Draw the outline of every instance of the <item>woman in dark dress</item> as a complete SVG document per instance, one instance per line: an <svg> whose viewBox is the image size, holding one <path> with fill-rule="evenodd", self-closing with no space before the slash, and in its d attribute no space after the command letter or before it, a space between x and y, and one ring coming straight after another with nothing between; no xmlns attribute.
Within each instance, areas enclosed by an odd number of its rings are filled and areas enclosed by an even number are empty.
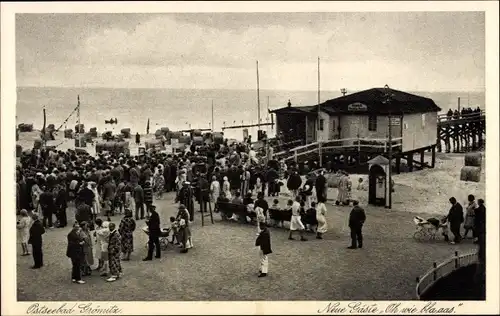
<svg viewBox="0 0 500 316"><path fill-rule="evenodd" d="M181 203L177 216L177 220L179 224L178 239L182 246L181 253L187 253L190 248L192 248L191 233L189 227L189 214L185 206Z"/></svg>
<svg viewBox="0 0 500 316"><path fill-rule="evenodd" d="M108 255L110 275L111 275L106 281L110 282L114 282L122 275L121 258L120 254L122 249L121 244L121 237L114 223L110 223L109 226L110 234L109 238L108 251Z"/></svg>
<svg viewBox="0 0 500 316"><path fill-rule="evenodd" d="M80 284L84 284L86 282L81 279L81 265L84 260L84 256L83 247L84 241L80 232L80 226L76 222L73 227L73 228L67 236L68 244L67 249L66 256L70 258L72 263L72 282Z"/></svg>
<svg viewBox="0 0 500 316"><path fill-rule="evenodd" d="M127 209L126 208L124 217L121 221L119 227L119 233L121 237L121 244L122 252L124 256L122 260L126 261L130 261L130 256L133 251L133 233L136 228L136 223L133 218L131 210Z"/></svg>

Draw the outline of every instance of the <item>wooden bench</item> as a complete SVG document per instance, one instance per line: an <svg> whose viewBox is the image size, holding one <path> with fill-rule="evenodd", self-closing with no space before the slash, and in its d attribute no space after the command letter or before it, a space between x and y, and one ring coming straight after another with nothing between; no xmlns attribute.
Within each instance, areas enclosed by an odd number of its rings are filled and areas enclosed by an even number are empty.
<svg viewBox="0 0 500 316"><path fill-rule="evenodd" d="M247 217L250 217L252 223L257 218L255 213L247 211L247 206L240 204L236 204L228 202L218 202L217 207L220 213L223 220L227 220L231 218L235 213L241 223L248 223Z"/></svg>
<svg viewBox="0 0 500 316"><path fill-rule="evenodd" d="M248 224L249 223L255 223L256 219L256 213L252 212L249 213L246 206L242 204L236 204L228 202L218 202L217 205L218 211L220 212L222 220L228 220L235 214L236 214L240 223ZM290 222L291 220L292 214L291 210L282 210L268 209L269 219L276 223ZM301 220L304 225L308 224L313 225L317 225L317 221L315 217L310 216L304 216ZM246 219L250 217L250 222Z"/></svg>
<svg viewBox="0 0 500 316"><path fill-rule="evenodd" d="M278 210L270 208L269 211L268 209L270 219L279 222L290 222L291 220L292 213L291 210Z"/></svg>

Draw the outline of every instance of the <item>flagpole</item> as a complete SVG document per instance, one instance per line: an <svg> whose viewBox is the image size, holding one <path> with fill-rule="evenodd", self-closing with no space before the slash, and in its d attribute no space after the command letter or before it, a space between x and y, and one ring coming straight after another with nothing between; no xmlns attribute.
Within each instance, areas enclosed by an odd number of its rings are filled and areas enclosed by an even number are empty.
<svg viewBox="0 0 500 316"><path fill-rule="evenodd" d="M214 103L212 99L211 112L211 127L213 133L214 131Z"/></svg>
<svg viewBox="0 0 500 316"><path fill-rule="evenodd" d="M317 125L317 138L318 144L319 162L319 166L321 169L322 165L322 148L319 136L320 130L320 101L321 103L320 94L320 59L318 56L318 92L317 90L318 96L318 111L317 116L318 114Z"/></svg>
<svg viewBox="0 0 500 316"><path fill-rule="evenodd" d="M81 140L81 133L80 118L81 120L80 113L80 99L78 94L77 96L77 122L78 132L77 130L78 138L78 147L82 147Z"/></svg>
<svg viewBox="0 0 500 316"><path fill-rule="evenodd" d="M43 109L43 123L42 134L42 138L44 141L44 146L45 148L47 143L46 130L46 109L44 104Z"/></svg>
<svg viewBox="0 0 500 316"><path fill-rule="evenodd" d="M260 130L260 93L259 76L259 72L258 61L256 62L257 72L257 94L258 112L258 123L257 121L258 130Z"/></svg>

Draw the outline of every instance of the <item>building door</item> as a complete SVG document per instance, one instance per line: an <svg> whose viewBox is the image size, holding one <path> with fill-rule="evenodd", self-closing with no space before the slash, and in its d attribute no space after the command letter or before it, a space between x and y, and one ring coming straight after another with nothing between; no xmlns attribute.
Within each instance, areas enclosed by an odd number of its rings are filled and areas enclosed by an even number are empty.
<svg viewBox="0 0 500 316"><path fill-rule="evenodd" d="M306 120L307 120L306 129L306 139L308 144L311 143L316 142L316 119L314 118L307 117Z"/></svg>

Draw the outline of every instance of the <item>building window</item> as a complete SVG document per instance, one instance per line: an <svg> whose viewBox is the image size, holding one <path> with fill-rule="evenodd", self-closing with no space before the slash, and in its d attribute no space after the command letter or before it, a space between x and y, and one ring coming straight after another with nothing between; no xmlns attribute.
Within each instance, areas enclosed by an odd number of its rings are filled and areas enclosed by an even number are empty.
<svg viewBox="0 0 500 316"><path fill-rule="evenodd" d="M319 130L322 131L324 130L324 119L320 119L319 122Z"/></svg>
<svg viewBox="0 0 500 316"><path fill-rule="evenodd" d="M371 131L376 131L377 129L377 117L374 115L370 115L368 121L368 130Z"/></svg>

